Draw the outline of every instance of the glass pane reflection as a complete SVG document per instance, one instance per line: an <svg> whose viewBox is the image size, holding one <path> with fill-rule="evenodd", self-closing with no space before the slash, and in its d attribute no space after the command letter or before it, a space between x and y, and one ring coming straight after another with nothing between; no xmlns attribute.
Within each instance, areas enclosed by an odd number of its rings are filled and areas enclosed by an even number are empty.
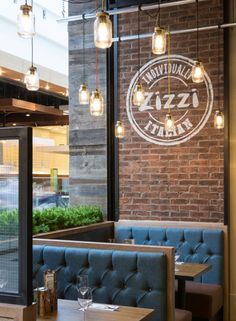
<svg viewBox="0 0 236 321"><path fill-rule="evenodd" d="M19 261L18 238L19 229L18 231L19 205L19 161L19 140L0 140L0 292L7 293L18 293Z"/></svg>

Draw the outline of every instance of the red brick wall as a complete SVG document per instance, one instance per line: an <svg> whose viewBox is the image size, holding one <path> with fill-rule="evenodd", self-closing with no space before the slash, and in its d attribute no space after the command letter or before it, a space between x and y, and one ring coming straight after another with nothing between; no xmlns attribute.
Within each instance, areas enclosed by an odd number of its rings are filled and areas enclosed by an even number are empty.
<svg viewBox="0 0 236 321"><path fill-rule="evenodd" d="M126 41L119 43L119 95L120 117L125 124L126 136L119 143L120 178L120 219L138 219L200 221L218 222L223 220L224 184L223 180L224 172L224 152L223 148L224 140L223 130L218 130L213 127L214 112L217 108L217 77L218 73L217 62L217 30L199 32L199 55L212 82L214 90L214 101L212 114L204 128L195 136L186 142L175 146L162 146L148 142L139 136L133 129L128 119L126 111L126 96L130 82L137 70L137 40L131 41ZM175 30L196 27L195 4L162 9L161 14L162 26ZM199 3L199 26L216 25L222 21L223 12L221 0L213 0ZM185 56L196 60L196 33L187 33L171 36L171 53ZM137 13L119 15L119 35L137 34ZM152 32L156 20L147 15L155 16L156 11L141 12L141 33ZM151 52L151 39L141 39L141 66L155 57ZM221 41L220 96L221 106L223 106L223 40L221 31Z"/></svg>

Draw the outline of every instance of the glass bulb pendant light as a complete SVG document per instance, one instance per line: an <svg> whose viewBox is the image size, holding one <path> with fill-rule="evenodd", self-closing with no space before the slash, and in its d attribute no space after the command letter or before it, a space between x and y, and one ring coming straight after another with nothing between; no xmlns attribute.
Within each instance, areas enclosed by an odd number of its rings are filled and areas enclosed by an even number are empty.
<svg viewBox="0 0 236 321"><path fill-rule="evenodd" d="M102 0L102 10L101 12L97 12L96 17L94 24L94 42L96 47L99 48L103 49L110 48L112 44L112 23L110 19L110 17L108 13L104 12L104 0Z"/></svg>
<svg viewBox="0 0 236 321"><path fill-rule="evenodd" d="M26 39L31 38L35 35L35 17L32 11L32 6L27 4L27 0L25 4L20 6L20 13L18 14L17 21L17 32L19 36Z"/></svg>
<svg viewBox="0 0 236 321"><path fill-rule="evenodd" d="M133 93L133 104L136 106L140 106L144 103L145 97L145 93L141 84L137 84Z"/></svg>
<svg viewBox="0 0 236 321"><path fill-rule="evenodd" d="M90 94L88 88L88 87L85 83L85 19L83 15L83 84L80 85L79 94L79 102L81 105L85 105L89 104Z"/></svg>
<svg viewBox="0 0 236 321"><path fill-rule="evenodd" d="M98 69L98 48L96 48L96 90L94 91L92 91L92 93L90 97L90 114L93 116L101 116L103 115L104 107L104 101L103 97L101 93L97 88L99 88Z"/></svg>
<svg viewBox="0 0 236 321"><path fill-rule="evenodd" d="M104 101L102 95L98 89L96 89L96 90L92 92L90 99L90 114L93 116L99 116L103 115L104 103Z"/></svg>
<svg viewBox="0 0 236 321"><path fill-rule="evenodd" d="M173 132L175 127L174 120L174 119L170 112L170 102L168 102L168 113L166 115L164 123L165 130L167 134L171 133ZM168 32L168 65L169 67L171 62L170 59L170 32ZM170 80L171 82L170 73L170 69L168 66L168 78L167 76L168 84L168 96L170 96L170 84L171 86Z"/></svg>
<svg viewBox="0 0 236 321"><path fill-rule="evenodd" d="M165 118L165 122L164 127L165 125L165 131L168 133L170 133L174 131L174 120L171 114L169 113L167 113Z"/></svg>
<svg viewBox="0 0 236 321"><path fill-rule="evenodd" d="M155 54L160 55L165 53L166 51L166 31L165 29L160 27L160 0L159 1L159 5L157 17L157 22L155 28L154 27L154 32L152 36L152 53Z"/></svg>
<svg viewBox="0 0 236 321"><path fill-rule="evenodd" d="M192 81L195 83L200 83L204 81L204 74L205 72L204 67L202 63L203 62L197 61L196 60L195 64L192 69Z"/></svg>
<svg viewBox="0 0 236 321"><path fill-rule="evenodd" d="M138 82L133 92L133 105L137 106L141 106L143 103L145 99L145 93L142 86L140 82L140 9L139 7L138 14Z"/></svg>
<svg viewBox="0 0 236 321"><path fill-rule="evenodd" d="M214 127L218 129L223 129L224 127L224 116L223 112L219 111L221 110L216 110L214 117Z"/></svg>
<svg viewBox="0 0 236 321"><path fill-rule="evenodd" d="M117 121L115 127L115 137L118 138L123 138L124 136L124 127L121 121Z"/></svg>
<svg viewBox="0 0 236 321"><path fill-rule="evenodd" d="M33 38L31 38L31 59L32 63L30 68L28 70L25 76L24 81L26 85L27 90L32 91L37 91L39 88L39 76L37 70L38 69L34 66L33 59Z"/></svg>
<svg viewBox="0 0 236 321"><path fill-rule="evenodd" d="M194 65L192 68L192 74L191 72L192 77L192 81L195 83L200 83L204 81L204 73L205 73L203 64L202 63L198 58L199 52L199 18L198 1L200 0L196 0L196 16L197 28L196 26L197 31L196 36L197 34L197 60L196 60Z"/></svg>
<svg viewBox="0 0 236 321"><path fill-rule="evenodd" d="M217 129L223 129L224 127L224 114L220 109L220 24L218 27L218 108L215 113L214 118L214 127Z"/></svg>
<svg viewBox="0 0 236 321"><path fill-rule="evenodd" d="M90 96L88 88L86 84L82 84L81 86L80 84L79 95L79 102L82 106L83 105L89 104L89 100Z"/></svg>
<svg viewBox="0 0 236 321"><path fill-rule="evenodd" d="M152 36L152 53L155 54L160 55L165 53L166 51L166 33L165 29L159 27L155 27L154 32Z"/></svg>
<svg viewBox="0 0 236 321"><path fill-rule="evenodd" d="M25 76L25 82L27 90L32 91L37 91L39 88L39 78L37 70L37 68L32 65L28 70Z"/></svg>

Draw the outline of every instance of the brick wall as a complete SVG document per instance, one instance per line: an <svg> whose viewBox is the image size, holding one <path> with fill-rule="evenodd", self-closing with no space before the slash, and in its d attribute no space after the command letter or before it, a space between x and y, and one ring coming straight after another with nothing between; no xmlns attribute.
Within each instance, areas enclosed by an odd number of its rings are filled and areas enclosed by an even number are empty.
<svg viewBox="0 0 236 321"><path fill-rule="evenodd" d="M217 101L218 68L217 63L217 30L199 32L199 57L203 62L206 70L212 82L214 91L214 101L212 113L205 127L195 136L186 142L175 146L163 146L151 143L140 137L133 129L128 119L126 109L126 96L130 82L137 70L137 40L119 42L119 94L120 117L125 125L126 135L124 139L119 142L120 209L120 219L138 219L204 221L218 222L223 220L224 184L223 178L224 174L224 131L215 129L213 125L214 113L218 106ZM175 30L196 27L195 4L168 8L161 11L162 26ZM196 33L187 33L171 36L171 53L188 57L196 60ZM214 25L222 21L223 12L221 0L211 0L199 3L199 26ZM119 35L137 34L137 13L119 15ZM156 11L141 12L141 33L153 32ZM141 66L155 57L151 53L151 38L141 40ZM221 107L223 106L223 35L221 31L220 99Z"/></svg>

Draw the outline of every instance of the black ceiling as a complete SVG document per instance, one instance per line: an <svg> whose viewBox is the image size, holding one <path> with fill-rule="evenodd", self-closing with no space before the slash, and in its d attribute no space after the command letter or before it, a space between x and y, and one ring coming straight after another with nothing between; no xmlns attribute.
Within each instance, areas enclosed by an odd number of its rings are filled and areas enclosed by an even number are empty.
<svg viewBox="0 0 236 321"><path fill-rule="evenodd" d="M132 6L136 5L156 3L157 5L159 2L158 0L157 1L149 0L108 0L108 9L119 8ZM160 0L160 3L174 2L173 1L173 0Z"/></svg>
<svg viewBox="0 0 236 321"><path fill-rule="evenodd" d="M44 91L41 89L38 91L30 91L26 90L25 86L21 85L17 82L7 79L1 78L0 81L0 98L15 98L43 105L49 106L53 106L58 109L60 105L67 105L68 103L68 98L61 95L58 95L54 93L46 91Z"/></svg>

